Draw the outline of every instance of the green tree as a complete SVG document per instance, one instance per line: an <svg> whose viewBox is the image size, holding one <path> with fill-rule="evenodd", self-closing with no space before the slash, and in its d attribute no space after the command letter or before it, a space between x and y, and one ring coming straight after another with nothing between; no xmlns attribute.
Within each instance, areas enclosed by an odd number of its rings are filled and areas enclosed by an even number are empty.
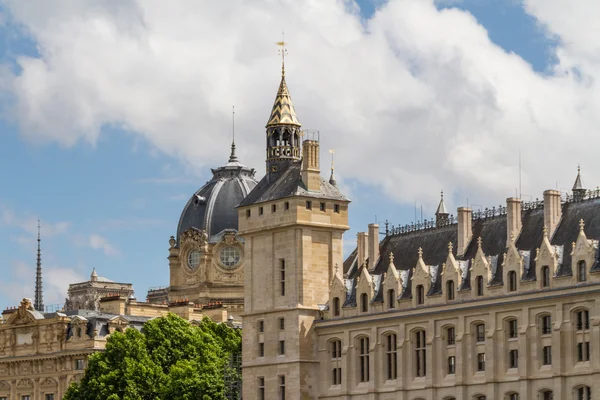
<svg viewBox="0 0 600 400"><path fill-rule="evenodd" d="M123 333L116 332L108 339L105 351L96 353L90 357L87 368L81 382L70 387L63 399L70 400L100 400L201 399L224 399L225 387L225 376L229 376L233 373L229 367L231 358L241 353L241 333L223 324L215 323L205 317L198 327L171 313L165 317L153 319L145 324L141 332L134 329L128 329Z"/></svg>

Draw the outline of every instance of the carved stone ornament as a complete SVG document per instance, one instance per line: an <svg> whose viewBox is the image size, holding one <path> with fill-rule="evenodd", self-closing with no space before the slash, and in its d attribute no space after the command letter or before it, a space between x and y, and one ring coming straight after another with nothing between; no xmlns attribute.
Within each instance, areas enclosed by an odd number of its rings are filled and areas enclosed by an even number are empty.
<svg viewBox="0 0 600 400"><path fill-rule="evenodd" d="M3 381L0 381L0 389L3 390L10 390L10 386L7 382Z"/></svg>
<svg viewBox="0 0 600 400"><path fill-rule="evenodd" d="M47 387L54 387L58 385L57 382L50 378L45 378L40 384L40 386Z"/></svg>
<svg viewBox="0 0 600 400"><path fill-rule="evenodd" d="M225 244L230 246L236 243L237 241L235 232L226 232L224 235L223 240Z"/></svg>
<svg viewBox="0 0 600 400"><path fill-rule="evenodd" d="M206 244L208 240L208 236L205 230L200 231L200 230L194 228L190 228L181 234L181 242L190 241L195 242L201 246Z"/></svg>
<svg viewBox="0 0 600 400"><path fill-rule="evenodd" d="M44 338L47 347L47 351L52 351L53 349L53 343L55 335L54 336L54 331L53 326L47 326L45 331Z"/></svg>
<svg viewBox="0 0 600 400"><path fill-rule="evenodd" d="M5 353L5 351L9 344L9 338L6 332L4 331L0 331L0 355L4 355Z"/></svg>
<svg viewBox="0 0 600 400"><path fill-rule="evenodd" d="M32 380L26 378L19 381L18 381L16 386L19 388L33 388L34 386L34 384Z"/></svg>
<svg viewBox="0 0 600 400"><path fill-rule="evenodd" d="M31 300L25 297L21 302L19 307L16 313L15 313L8 319L8 323L12 325L23 325L34 322L36 321L31 312L35 310L32 305Z"/></svg>

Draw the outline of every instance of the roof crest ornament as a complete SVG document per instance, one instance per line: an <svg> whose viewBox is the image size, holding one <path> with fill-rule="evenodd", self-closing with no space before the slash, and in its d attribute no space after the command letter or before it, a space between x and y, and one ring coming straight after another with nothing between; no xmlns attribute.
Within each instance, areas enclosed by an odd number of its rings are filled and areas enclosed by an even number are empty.
<svg viewBox="0 0 600 400"><path fill-rule="evenodd" d="M453 251L453 245L451 241L448 244L448 249L449 253L452 253Z"/></svg>
<svg viewBox="0 0 600 400"><path fill-rule="evenodd" d="M548 236L548 229L546 225L544 225L543 230L543 236L546 237Z"/></svg>
<svg viewBox="0 0 600 400"><path fill-rule="evenodd" d="M418 252L419 259L422 259L423 253L423 251L421 247L419 247Z"/></svg>
<svg viewBox="0 0 600 400"><path fill-rule="evenodd" d="M389 255L389 263L392 264L393 264L394 260L394 257L393 252L390 252Z"/></svg>
<svg viewBox="0 0 600 400"><path fill-rule="evenodd" d="M238 159L235 153L236 146L235 145L235 106L232 106L232 136L231 153L229 158L229 162L238 162Z"/></svg>
<svg viewBox="0 0 600 400"><path fill-rule="evenodd" d="M482 238L480 235L477 240L478 248L481 249L482 245Z"/></svg>
<svg viewBox="0 0 600 400"><path fill-rule="evenodd" d="M331 155L331 173L329 181L330 184L337 187L337 182L334 176L334 158L335 150L330 149L329 152Z"/></svg>
<svg viewBox="0 0 600 400"><path fill-rule="evenodd" d="M284 32L282 32L282 39L280 42L276 42L276 44L280 47L279 51L278 51L282 58L282 78L286 77L285 76L285 57L288 53L286 48L285 45L287 44L284 39Z"/></svg>
<svg viewBox="0 0 600 400"><path fill-rule="evenodd" d="M583 219L580 219L579 224L580 232L583 232L584 231L585 223Z"/></svg>

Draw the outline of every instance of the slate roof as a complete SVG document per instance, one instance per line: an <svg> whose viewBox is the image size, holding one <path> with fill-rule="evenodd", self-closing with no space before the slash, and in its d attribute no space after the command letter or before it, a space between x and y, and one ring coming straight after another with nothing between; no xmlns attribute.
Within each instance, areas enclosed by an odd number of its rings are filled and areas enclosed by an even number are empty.
<svg viewBox="0 0 600 400"><path fill-rule="evenodd" d="M418 259L418 249L422 248L424 262L428 267L433 280L428 295L441 294L441 265L446 261L448 254L448 243L453 242L453 253L459 265L463 266L463 286L457 290L470 290L470 265L478 250L478 237L482 238L482 249L485 255L490 257L493 276L489 286L503 285L503 270L504 254L507 250L507 219L506 214L472 220L472 237L463 257L456 257L457 224L388 236L380 244L380 260L370 273L380 276L387 271L389 264L389 252L394 253L394 265L404 276L405 281L409 279ZM572 201L562 204L562 217L550 242L559 258L558 276L572 275L571 247L579 235L579 222L582 218L585 222L585 233L588 240L600 240L600 197L578 201ZM536 251L543 242L544 208L534 207L522 212L522 229L516 240L516 247L524 258L525 270L521 280L536 280L534 262ZM348 284L354 286L349 288L348 294L354 297L350 304L355 304L355 279L361 272L357 266L355 249L344 262L344 271L348 273ZM590 271L600 271L600 248L596 249L596 260ZM410 298L411 285L407 285L400 298ZM377 295L371 301L384 301L379 288L375 288ZM381 279L373 281L380 283Z"/></svg>
<svg viewBox="0 0 600 400"><path fill-rule="evenodd" d="M283 171L275 181L271 181L269 174L265 175L252 191L240 202L239 207L280 199L293 196L302 196L323 199L327 199L343 201L350 201L336 187L321 177L321 187L320 191L308 191L302 181L301 172L301 160L295 160L290 162L289 167Z"/></svg>

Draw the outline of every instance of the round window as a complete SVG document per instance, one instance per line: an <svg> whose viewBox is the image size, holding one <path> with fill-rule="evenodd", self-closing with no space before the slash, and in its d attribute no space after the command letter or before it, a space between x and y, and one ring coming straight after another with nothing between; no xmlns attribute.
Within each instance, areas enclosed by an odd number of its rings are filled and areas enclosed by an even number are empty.
<svg viewBox="0 0 600 400"><path fill-rule="evenodd" d="M201 254L198 250L192 250L188 255L188 265L190 269L194 270L199 266L200 262L200 258Z"/></svg>
<svg viewBox="0 0 600 400"><path fill-rule="evenodd" d="M233 268L239 263L240 259L240 252L238 248L234 247L226 247L221 250L220 255L220 260L223 265L228 268Z"/></svg>

